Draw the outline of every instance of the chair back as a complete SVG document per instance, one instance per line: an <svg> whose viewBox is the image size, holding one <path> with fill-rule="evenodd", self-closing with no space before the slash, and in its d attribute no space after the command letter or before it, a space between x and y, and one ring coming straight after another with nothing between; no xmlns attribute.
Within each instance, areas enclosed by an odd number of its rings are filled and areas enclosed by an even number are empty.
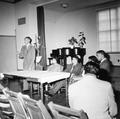
<svg viewBox="0 0 120 119"><path fill-rule="evenodd" d="M23 104L25 107L29 112L31 119L52 119L50 115L45 106L41 100L39 101L34 100L30 98L23 96L21 96L19 95L21 99Z"/></svg>
<svg viewBox="0 0 120 119"><path fill-rule="evenodd" d="M72 118L83 119L88 119L88 117L86 113L82 110L78 111L79 110L71 109L71 108L59 105L52 102L50 102L49 101L48 106L51 112L52 113L54 118L57 119L68 119Z"/></svg>
<svg viewBox="0 0 120 119"><path fill-rule="evenodd" d="M11 91L6 88L5 89L4 87L3 92L6 96L7 97L10 104L12 108L14 114L14 118L17 119L30 119L29 114L28 116L27 110L25 110L20 100L19 101L18 93Z"/></svg>

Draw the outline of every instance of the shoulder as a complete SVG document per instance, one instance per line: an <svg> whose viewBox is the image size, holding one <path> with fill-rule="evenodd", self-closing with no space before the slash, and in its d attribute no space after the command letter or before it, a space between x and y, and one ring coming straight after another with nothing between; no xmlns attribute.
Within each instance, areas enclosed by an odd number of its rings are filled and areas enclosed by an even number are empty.
<svg viewBox="0 0 120 119"><path fill-rule="evenodd" d="M77 65L76 66L81 68L82 66L82 64L81 63L77 63Z"/></svg>
<svg viewBox="0 0 120 119"><path fill-rule="evenodd" d="M103 86L105 88L111 88L112 87L111 83L110 83L107 81L103 81L99 79L97 80L99 84L99 85Z"/></svg>
<svg viewBox="0 0 120 119"><path fill-rule="evenodd" d="M69 89L75 89L81 85L82 79L81 81L82 77L77 78L78 80L78 81L69 85Z"/></svg>
<svg viewBox="0 0 120 119"><path fill-rule="evenodd" d="M26 45L24 45L23 44L22 49L25 49L26 47Z"/></svg>
<svg viewBox="0 0 120 119"><path fill-rule="evenodd" d="M35 49L35 48L31 43L30 47L31 49Z"/></svg>
<svg viewBox="0 0 120 119"><path fill-rule="evenodd" d="M102 64L110 64L110 61L106 59L106 60L103 61Z"/></svg>

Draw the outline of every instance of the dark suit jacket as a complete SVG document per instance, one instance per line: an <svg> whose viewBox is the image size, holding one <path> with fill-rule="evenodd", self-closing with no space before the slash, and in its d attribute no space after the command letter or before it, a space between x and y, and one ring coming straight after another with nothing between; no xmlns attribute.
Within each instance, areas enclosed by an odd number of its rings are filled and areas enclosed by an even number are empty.
<svg viewBox="0 0 120 119"><path fill-rule="evenodd" d="M105 59L104 61L100 63L100 68L105 70L109 73L110 72L111 64L109 60Z"/></svg>
<svg viewBox="0 0 120 119"><path fill-rule="evenodd" d="M104 59L104 61L100 63L100 67L99 78L102 80L111 82L110 71L111 73L111 65L110 61L106 59L105 61Z"/></svg>
<svg viewBox="0 0 120 119"><path fill-rule="evenodd" d="M75 66L74 64L74 67L73 64L67 64L67 66L65 70L63 71L68 72L69 72L77 76L82 74L82 64L81 63L77 63ZM73 65L73 68L73 70L72 67ZM70 70L72 69L72 71Z"/></svg>

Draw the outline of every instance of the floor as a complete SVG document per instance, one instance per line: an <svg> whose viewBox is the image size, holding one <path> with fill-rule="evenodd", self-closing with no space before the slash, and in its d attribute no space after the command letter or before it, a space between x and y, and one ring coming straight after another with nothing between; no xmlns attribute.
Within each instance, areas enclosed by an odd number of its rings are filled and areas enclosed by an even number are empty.
<svg viewBox="0 0 120 119"><path fill-rule="evenodd" d="M52 101L57 104L58 104L69 107L68 100L66 103L66 98L65 91L60 92L62 93L58 93L52 97L48 97L45 104L47 105L50 101ZM116 102L118 107L118 114L116 119L120 119L120 92L118 91L114 91L115 97ZM35 95L34 96L33 98L37 100L39 99L39 97Z"/></svg>
<svg viewBox="0 0 120 119"><path fill-rule="evenodd" d="M60 92L62 93L58 93L52 97L48 97L45 104L47 105L50 101L52 101L57 104L58 104L69 107L68 100L66 103L66 98L65 91ZM120 119L120 92L118 91L114 91L115 97L116 102L118 107L118 111L117 118L115 119ZM40 99L36 96L32 97L37 100Z"/></svg>
<svg viewBox="0 0 120 119"><path fill-rule="evenodd" d="M68 103L68 101L66 101L66 97L65 90L62 90L62 91L58 93L52 97L46 97L45 104L46 105L51 101L52 101L57 104L65 106L69 106ZM115 91L115 97L118 108L118 112L117 119L120 119L120 91ZM41 97L35 94L34 96L33 94L33 99L37 100L41 99L39 98ZM29 92L25 92L25 94L29 94Z"/></svg>

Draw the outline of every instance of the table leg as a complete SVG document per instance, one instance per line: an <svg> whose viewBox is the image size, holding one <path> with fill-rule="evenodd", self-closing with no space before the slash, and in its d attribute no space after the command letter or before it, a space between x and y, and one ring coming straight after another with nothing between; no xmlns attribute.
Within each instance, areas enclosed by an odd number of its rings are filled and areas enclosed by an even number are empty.
<svg viewBox="0 0 120 119"><path fill-rule="evenodd" d="M44 103L44 99L43 88L43 84L42 82L40 86L41 92L41 99Z"/></svg>
<svg viewBox="0 0 120 119"><path fill-rule="evenodd" d="M33 92L32 82L29 82L30 88L30 96L32 99L32 92L33 94L32 90Z"/></svg>
<svg viewBox="0 0 120 119"><path fill-rule="evenodd" d="M66 95L66 106L68 102L68 79L67 78L65 79L66 83L65 87L66 89L65 88L66 94L65 92Z"/></svg>

